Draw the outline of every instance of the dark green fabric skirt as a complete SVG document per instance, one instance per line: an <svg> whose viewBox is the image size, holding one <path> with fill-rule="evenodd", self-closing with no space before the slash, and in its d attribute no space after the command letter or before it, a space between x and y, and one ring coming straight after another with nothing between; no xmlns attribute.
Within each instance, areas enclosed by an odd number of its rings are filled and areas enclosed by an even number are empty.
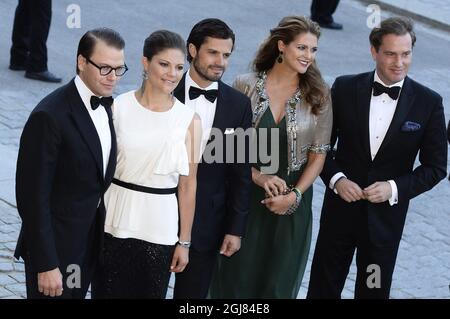
<svg viewBox="0 0 450 319"><path fill-rule="evenodd" d="M263 189L253 184L252 195L252 200L246 234L242 241L241 249L231 257L220 256L210 289L210 298L274 298L293 299L297 297L308 258L311 240L312 216L312 187L305 192L300 205L294 214L286 216L273 214L260 202L266 196ZM288 185L295 185L303 171L292 172L289 176L285 169L280 169L277 175L284 179ZM287 154L285 136L280 135L280 154ZM270 126L275 126L268 114L264 114L261 125ZM287 168L287 158L280 158L280 168ZM281 127L280 134L285 129L284 123L280 123Z"/></svg>
<svg viewBox="0 0 450 319"><path fill-rule="evenodd" d="M255 189L252 201L252 208L249 218L246 237L242 239L241 249L231 257L220 256L210 290L210 298L272 298L295 299L299 291L308 258L311 240L312 216L311 208L312 198L312 187L303 196L300 206L294 214L287 216L279 216L269 211L260 202L264 197L264 192Z"/></svg>

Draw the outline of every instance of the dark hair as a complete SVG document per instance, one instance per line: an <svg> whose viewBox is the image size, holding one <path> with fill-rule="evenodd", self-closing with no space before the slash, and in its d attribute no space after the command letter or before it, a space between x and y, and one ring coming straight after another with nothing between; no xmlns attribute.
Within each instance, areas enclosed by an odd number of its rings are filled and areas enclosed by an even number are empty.
<svg viewBox="0 0 450 319"><path fill-rule="evenodd" d="M393 17L385 20L381 22L380 27L373 28L371 32L369 37L370 43L375 49L378 52L380 46L381 46L384 35L393 34L400 36L404 35L408 33L410 34L412 42L412 48L416 41L415 33L413 30L413 23L411 19L403 17Z"/></svg>
<svg viewBox="0 0 450 319"><path fill-rule="evenodd" d="M96 43L100 40L104 42L109 46L122 50L125 46L125 41L118 32L108 28L98 28L91 30L87 31L82 37L79 42L77 53L77 64L76 71L79 75L78 60L78 56L81 55L86 58L90 58L92 56Z"/></svg>
<svg viewBox="0 0 450 319"><path fill-rule="evenodd" d="M205 41L206 37L209 37L221 39L232 39L233 46L232 49L233 51L235 40L235 34L226 23L219 19L212 18L208 18L201 21L196 24L192 29L188 37L187 42L187 58L188 62L191 62L193 58L189 53L188 45L191 43L199 50L201 46Z"/></svg>
<svg viewBox="0 0 450 319"><path fill-rule="evenodd" d="M145 40L143 50L143 55L149 60L151 60L153 56L166 49L178 49L183 52L184 55L186 55L186 50L185 43L183 39L179 34L166 30L159 30L150 34Z"/></svg>
<svg viewBox="0 0 450 319"><path fill-rule="evenodd" d="M278 47L278 41L280 40L287 45L293 41L299 35L305 33L310 33L319 38L321 34L320 28L318 24L306 17L292 16L282 18L277 27L270 30L270 34L266 40L262 43L256 55L253 65L253 71L258 72L267 71L271 69L280 53ZM328 89L323 79L315 61L308 67L304 74L299 75L299 87L306 102L312 106L312 113L316 115L328 99Z"/></svg>

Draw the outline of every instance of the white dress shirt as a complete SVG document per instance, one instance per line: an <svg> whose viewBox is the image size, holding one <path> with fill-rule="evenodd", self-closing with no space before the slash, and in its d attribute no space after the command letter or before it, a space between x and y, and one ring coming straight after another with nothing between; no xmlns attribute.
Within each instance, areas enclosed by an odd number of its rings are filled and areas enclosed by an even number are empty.
<svg viewBox="0 0 450 319"><path fill-rule="evenodd" d="M374 96L373 92L370 103L369 118L369 127L370 149L372 161L375 158L388 130L394 115L397 105L398 100L393 100L388 94L384 93L378 96ZM398 190L396 184L393 180L388 180L391 186L392 192L389 202L391 206L398 203ZM329 183L329 187L334 190L336 194L335 183L342 177L346 177L341 171L333 176ZM375 70L374 81L378 82L384 86L389 87L398 86L402 87L404 80L388 86L380 78Z"/></svg>
<svg viewBox="0 0 450 319"><path fill-rule="evenodd" d="M209 139L215 115L216 108L217 104L217 98L213 103L207 100L204 95L201 95L197 98L193 100L190 100L189 95L189 89L191 86L206 90L218 89L218 82L214 82L206 88L201 88L190 76L190 69L186 72L185 83L185 105L189 107L195 111L199 116L201 120L202 126L202 145L200 154L203 154L206 144Z"/></svg>
<svg viewBox="0 0 450 319"><path fill-rule="evenodd" d="M78 75L75 78L75 85L88 112L96 129L101 145L102 149L103 169L103 175L105 176L107 167L108 165L111 148L111 133L109 124L108 115L104 107L100 106L95 110L91 109L90 100L91 96L95 95L86 85Z"/></svg>

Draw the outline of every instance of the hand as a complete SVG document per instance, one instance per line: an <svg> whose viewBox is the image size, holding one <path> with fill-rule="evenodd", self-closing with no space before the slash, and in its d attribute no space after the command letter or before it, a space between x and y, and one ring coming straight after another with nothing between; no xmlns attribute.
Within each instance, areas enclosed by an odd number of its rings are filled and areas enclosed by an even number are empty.
<svg viewBox="0 0 450 319"><path fill-rule="evenodd" d="M185 268L188 263L189 259L189 248L183 247L177 244L174 252L171 264L170 269L171 272L178 273L184 271Z"/></svg>
<svg viewBox="0 0 450 319"><path fill-rule="evenodd" d="M296 202L296 194L293 192L289 192L289 193L285 195L281 195L274 197L264 199L261 203L266 205L267 208L272 212L276 214L281 215L285 213L288 209L290 207Z"/></svg>
<svg viewBox="0 0 450 319"><path fill-rule="evenodd" d="M367 200L371 202L372 203L381 203L387 201L392 195L392 190L391 186L389 182L376 182L371 185L365 188L363 192Z"/></svg>
<svg viewBox="0 0 450 319"><path fill-rule="evenodd" d="M46 272L38 273L38 288L39 292L45 294L43 295L53 297L57 296L61 296L63 291L62 275L58 267L54 269Z"/></svg>
<svg viewBox="0 0 450 319"><path fill-rule="evenodd" d="M241 238L238 236L233 235L229 234L226 234L220 249L220 254L222 254L228 257L230 257L241 248Z"/></svg>
<svg viewBox="0 0 450 319"><path fill-rule="evenodd" d="M363 199L365 199L365 196L361 188L355 183L345 177L340 179L335 183L335 187L337 191L339 196L345 201L349 203L357 201Z"/></svg>
<svg viewBox="0 0 450 319"><path fill-rule="evenodd" d="M279 195L283 193L287 188L287 186L286 182L282 179L275 175L271 175L259 174L254 180L255 184L263 188L270 197L274 197Z"/></svg>

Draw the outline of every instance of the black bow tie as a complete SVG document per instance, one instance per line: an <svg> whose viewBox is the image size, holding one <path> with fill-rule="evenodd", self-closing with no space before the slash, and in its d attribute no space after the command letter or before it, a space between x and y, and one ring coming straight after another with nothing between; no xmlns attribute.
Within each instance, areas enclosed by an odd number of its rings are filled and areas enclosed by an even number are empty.
<svg viewBox="0 0 450 319"><path fill-rule="evenodd" d="M391 98L391 99L396 100L398 99L401 88L400 86L388 87L385 86L378 82L374 82L373 85L373 94L374 96L378 96L384 93L388 94Z"/></svg>
<svg viewBox="0 0 450 319"><path fill-rule="evenodd" d="M98 105L102 105L106 108L110 108L113 103L113 99L110 95L110 97L104 97L100 98L96 96L91 96L90 101L91 107L94 111L95 110L100 106Z"/></svg>
<svg viewBox="0 0 450 319"><path fill-rule="evenodd" d="M189 96L190 100L196 99L197 98L201 95L203 94L207 100L211 102L212 104L215 101L218 95L218 91L217 89L207 90L203 90L196 87L191 86L189 89Z"/></svg>

